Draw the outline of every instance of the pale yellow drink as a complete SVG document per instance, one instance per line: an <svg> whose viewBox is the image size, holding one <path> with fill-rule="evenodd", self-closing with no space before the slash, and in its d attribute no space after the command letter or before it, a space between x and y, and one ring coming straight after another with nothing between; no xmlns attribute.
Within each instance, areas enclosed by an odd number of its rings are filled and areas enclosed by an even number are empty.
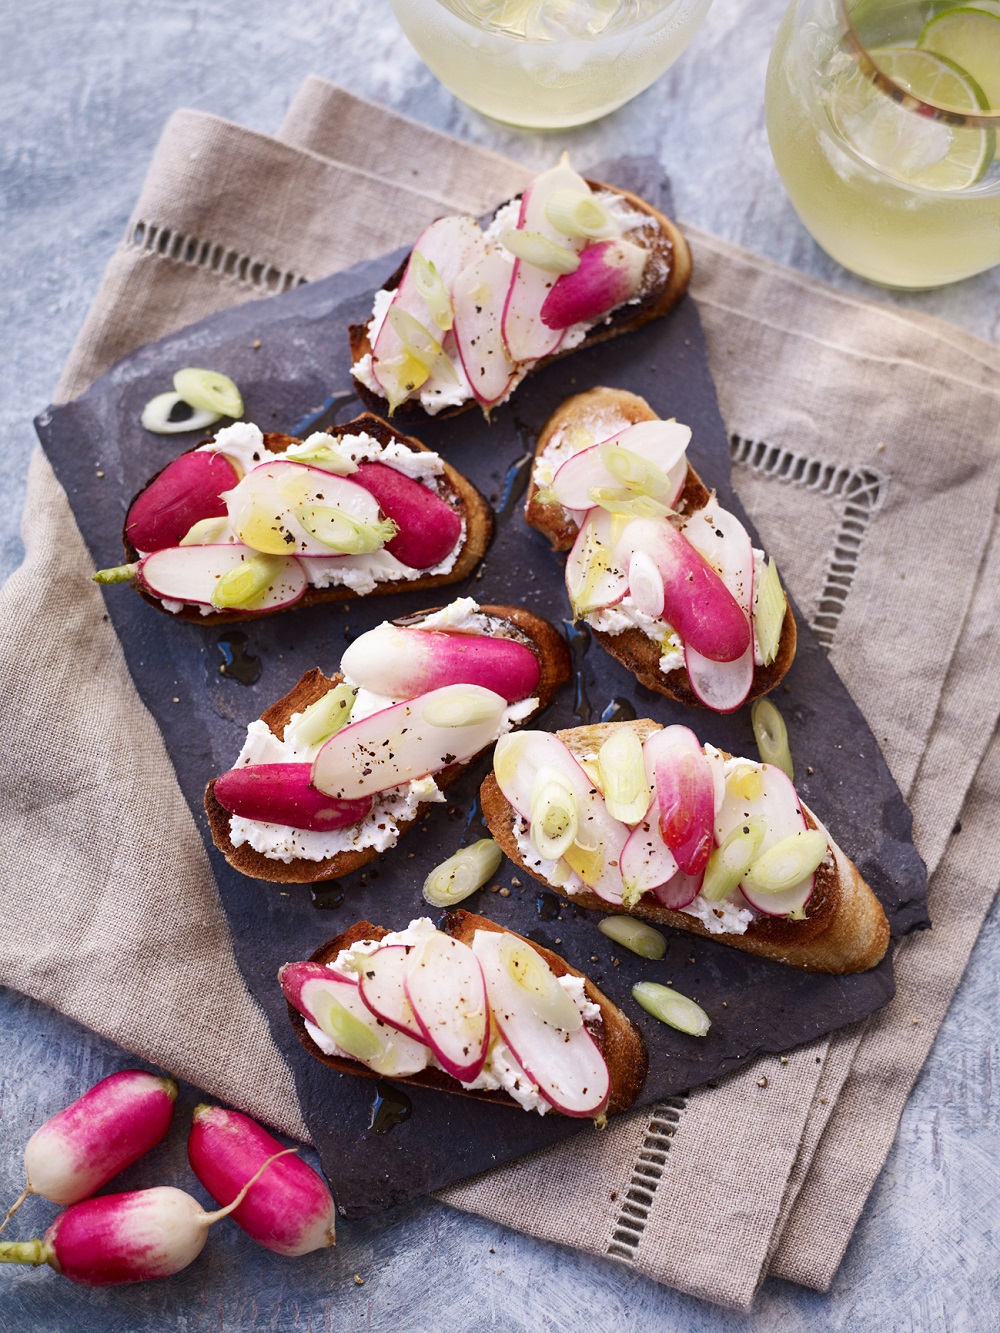
<svg viewBox="0 0 1000 1333"><path fill-rule="evenodd" d="M962 279L1000 263L1000 199L993 130L940 123L895 105L879 106L867 78L823 28L824 19L835 20L835 0L793 0L776 37L768 71L766 98L767 131L776 166L799 217L818 243L844 266L874 282L898 288L926 288ZM928 17L945 6L896 0L868 0L863 7L855 6L861 38L877 52L882 48L915 46ZM915 182L943 178L948 188L928 189ZM864 83L863 115L857 113L860 83ZM884 160L876 165L861 155L877 156L873 143ZM960 69L955 77L958 84L970 82ZM978 125L982 104L972 107ZM963 173L980 178L962 183ZM877 135L870 131L878 115Z"/></svg>
<svg viewBox="0 0 1000 1333"><path fill-rule="evenodd" d="M589 122L617 108L654 82L686 48L712 0L392 0L393 11L414 48L445 87L473 108L496 119L528 128L561 128Z"/></svg>

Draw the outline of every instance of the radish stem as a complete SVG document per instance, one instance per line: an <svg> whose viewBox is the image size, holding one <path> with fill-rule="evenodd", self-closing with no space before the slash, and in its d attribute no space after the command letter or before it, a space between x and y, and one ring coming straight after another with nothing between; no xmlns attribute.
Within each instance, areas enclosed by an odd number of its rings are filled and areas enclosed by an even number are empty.
<svg viewBox="0 0 1000 1333"><path fill-rule="evenodd" d="M11 1218L19 1209L30 1195L34 1192L29 1185L26 1185L22 1192L8 1210L0 1226L0 1232L3 1231Z"/></svg>

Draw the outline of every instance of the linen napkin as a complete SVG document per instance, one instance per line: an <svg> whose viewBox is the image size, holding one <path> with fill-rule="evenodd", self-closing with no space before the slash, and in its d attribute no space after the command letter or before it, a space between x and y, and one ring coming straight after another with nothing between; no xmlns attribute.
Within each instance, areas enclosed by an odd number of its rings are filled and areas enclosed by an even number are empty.
<svg viewBox="0 0 1000 1333"><path fill-rule="evenodd" d="M767 1269L819 1288L828 1286L890 1145L902 1107L960 975L997 884L987 812L1000 784L1000 744L990 744L1000 710L995 521L1000 479L995 349L957 330L838 293L689 228L695 256L695 285L724 416L733 435L734 481L782 571L872 725L915 814L918 845L934 872L931 905L937 928L900 948L897 1001L864 1026L745 1070L717 1086L623 1118L606 1130L445 1191L446 1201L555 1241L614 1256L686 1292L745 1309ZM65 498L40 455L32 462L25 522L26 562L0 593L9 632L0 659L17 686L0 703L12 748L0 783L3 841L18 899L0 926L0 978L300 1138L306 1134L290 1077L235 966L208 862L156 728L137 698L96 588L79 584L88 560ZM210 312L312 279L402 244L443 210L481 212L530 178L523 168L308 79L275 140L196 112L177 112L166 129L132 219L58 388L69 398L125 353ZM56 714L62 724L58 771L38 744ZM947 495L948 541L939 538L941 495ZM47 669L29 671L43 637Z"/></svg>

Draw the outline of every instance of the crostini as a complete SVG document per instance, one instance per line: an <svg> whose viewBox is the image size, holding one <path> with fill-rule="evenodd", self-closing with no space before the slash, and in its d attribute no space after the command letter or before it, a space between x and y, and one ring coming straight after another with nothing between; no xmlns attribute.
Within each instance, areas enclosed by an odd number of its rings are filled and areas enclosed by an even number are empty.
<svg viewBox="0 0 1000 1333"><path fill-rule="evenodd" d="M630 331L667 312L686 290L691 274L691 255L683 236L667 217L635 195L579 176L564 156L557 166L541 174L522 195L498 207L484 232L474 218L454 215L435 221L419 235L409 256L376 295L370 320L350 328L352 371L362 400L373 409L408 420L451 415L477 402L486 413L507 400L528 372L575 349Z"/></svg>
<svg viewBox="0 0 1000 1333"><path fill-rule="evenodd" d="M568 550L565 578L574 618L586 620L598 642L648 687L687 705L700 705L725 714L775 688L795 657L796 624L774 564L753 543L739 519L720 505L686 458L691 430L674 420L660 420L641 396L601 386L568 399L550 416L539 437L525 508L526 521L549 539L554 550Z"/></svg>
<svg viewBox="0 0 1000 1333"><path fill-rule="evenodd" d="M553 733L526 731L501 739L494 754L494 769L481 787L482 812L494 838L505 854L525 871L581 908L633 915L672 926L805 970L840 974L867 970L881 960L890 939L886 916L871 889L780 769L701 745L689 728L642 721L591 725Z"/></svg>
<svg viewBox="0 0 1000 1333"><path fill-rule="evenodd" d="M480 916L459 909L448 915L441 931L427 917L411 921L405 930L392 933L362 920L320 948L309 961L288 963L278 973L293 1025L309 1053L340 1072L413 1084L512 1106L543 1115L550 1112L593 1119L625 1110L635 1102L648 1070L644 1039L630 1021L591 981L556 954Z"/></svg>
<svg viewBox="0 0 1000 1333"><path fill-rule="evenodd" d="M482 559L492 534L493 514L486 500L465 477L414 438L401 434L376 416L365 413L349 423L299 440L240 421L168 464L131 502L124 525L125 565L93 575L99 583L132 582L147 602L180 618L214 625L327 602L447 585L465 578Z"/></svg>
<svg viewBox="0 0 1000 1333"><path fill-rule="evenodd" d="M401 834L417 822L469 762L511 728L523 724L548 706L571 672L565 639L547 622L520 607L480 605L465 597L445 607L384 623L354 640L343 653L339 672L331 678L315 668L249 727L246 741L233 769L208 783L205 804L213 839L233 867L251 877L276 882L312 883L340 876L365 866L395 844Z"/></svg>

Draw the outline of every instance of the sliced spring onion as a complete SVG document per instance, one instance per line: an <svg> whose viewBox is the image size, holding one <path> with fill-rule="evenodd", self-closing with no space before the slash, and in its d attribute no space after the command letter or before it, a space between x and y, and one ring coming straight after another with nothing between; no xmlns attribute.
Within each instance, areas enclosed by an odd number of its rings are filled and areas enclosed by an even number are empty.
<svg viewBox="0 0 1000 1333"><path fill-rule="evenodd" d="M589 529L586 538L587 548L584 555L586 572L583 580L575 596L571 596L571 602L574 618L578 619L599 608L601 603L600 592L602 576L611 569L610 557L611 551Z"/></svg>
<svg viewBox="0 0 1000 1333"><path fill-rule="evenodd" d="M358 463L334 450L331 446L316 442L299 449L288 450L287 457L339 476L349 476L358 470Z"/></svg>
<svg viewBox="0 0 1000 1333"><path fill-rule="evenodd" d="M597 505L611 513L631 519L636 518L666 518L673 512L670 508L648 495L638 493L627 488L593 487L588 492L589 496Z"/></svg>
<svg viewBox="0 0 1000 1333"><path fill-rule="evenodd" d="M553 767L543 766L538 771L532 784L529 833L532 844L543 860L558 861L574 843L578 830L578 803L572 788L560 772Z"/></svg>
<svg viewBox="0 0 1000 1333"><path fill-rule="evenodd" d="M386 393L388 401L388 415L391 417L398 406L407 400L411 393L420 388L430 376L429 366L405 351L391 358L380 358L378 362L378 375L379 381Z"/></svg>
<svg viewBox="0 0 1000 1333"><path fill-rule="evenodd" d="M215 411L193 409L180 420L171 420L172 411L181 403L191 406L179 392L165 392L154 396L144 407L140 418L142 426L150 432L160 434L173 434L201 430L217 421L222 414Z"/></svg>
<svg viewBox="0 0 1000 1333"><path fill-rule="evenodd" d="M300 751L319 745L338 732L349 720L358 689L343 683L334 687L292 719L284 729L284 741Z"/></svg>
<svg viewBox="0 0 1000 1333"><path fill-rule="evenodd" d="M454 316L453 306L448 291L438 270L434 264L415 250L411 256L410 267L417 288L437 326L443 331L453 328Z"/></svg>
<svg viewBox="0 0 1000 1333"><path fill-rule="evenodd" d="M787 608L787 600L781 585L775 561L771 559L766 562L754 594L753 607L753 625L764 666L769 666L776 658L780 644L782 630Z"/></svg>
<svg viewBox="0 0 1000 1333"><path fill-rule="evenodd" d="M92 576L92 580L101 585L109 585L130 582L134 581L138 568L138 562L97 570Z"/></svg>
<svg viewBox="0 0 1000 1333"><path fill-rule="evenodd" d="M243 563L229 570L218 579L211 595L211 604L219 609L251 609L262 600L267 590L281 572L284 562L283 557L262 554L258 554Z"/></svg>
<svg viewBox="0 0 1000 1333"><path fill-rule="evenodd" d="M605 205L593 195L570 189L553 191L545 205L545 214L548 221L556 230L571 237L594 239L609 239L621 235L621 227Z"/></svg>
<svg viewBox="0 0 1000 1333"><path fill-rule="evenodd" d="M765 697L754 702L751 709L751 721L762 762L776 766L793 781L793 763L790 751L786 726L778 708Z"/></svg>
<svg viewBox="0 0 1000 1333"><path fill-rule="evenodd" d="M588 887L594 885L600 877L604 864L604 848L599 844L591 846L575 841L563 855L563 859Z"/></svg>
<svg viewBox="0 0 1000 1333"><path fill-rule="evenodd" d="M406 354L427 370L450 382L457 382L457 374L451 361L443 349L442 345L424 325L396 303L389 307L387 315L388 322L401 341Z"/></svg>
<svg viewBox="0 0 1000 1333"><path fill-rule="evenodd" d="M222 542L229 527L229 520L228 515L198 520L180 540L180 546L205 545L216 544Z"/></svg>
<svg viewBox="0 0 1000 1333"><path fill-rule="evenodd" d="M175 373L173 380L175 391L193 408L236 419L243 415L244 407L242 396L234 381L220 372L195 368L184 368Z"/></svg>
<svg viewBox="0 0 1000 1333"><path fill-rule="evenodd" d="M310 1001L316 1024L342 1051L365 1063L379 1057L383 1051L383 1047L377 1036L360 1020L326 990L318 990L315 998Z"/></svg>
<svg viewBox="0 0 1000 1333"><path fill-rule="evenodd" d="M575 1003L562 987L546 962L530 945L511 934L505 933L500 943L500 961L509 975L527 994L534 1009L540 1018L563 1032L579 1031L583 1024L582 1017Z"/></svg>
<svg viewBox="0 0 1000 1333"><path fill-rule="evenodd" d="M496 872L502 860L502 851L492 839L486 837L467 847L462 848L430 872L423 885L423 898L431 905L440 908L448 908L461 902L482 887Z"/></svg>
<svg viewBox="0 0 1000 1333"><path fill-rule="evenodd" d="M601 459L605 467L621 485L639 494L660 499L674 489L666 472L656 464L620 444L608 441L599 446Z"/></svg>
<svg viewBox="0 0 1000 1333"><path fill-rule="evenodd" d="M559 505L560 502L551 487L541 487L535 490L533 498L534 502L544 505Z"/></svg>
<svg viewBox="0 0 1000 1333"><path fill-rule="evenodd" d="M608 811L615 819L633 826L645 817L650 804L651 792L646 776L641 742L635 732L628 728L620 728L612 733L600 748L597 761L600 785Z"/></svg>
<svg viewBox="0 0 1000 1333"><path fill-rule="evenodd" d="M748 886L757 893L766 894L780 893L792 888L814 873L827 854L827 836L818 830L808 830L793 834L781 840L755 860L745 875Z"/></svg>
<svg viewBox="0 0 1000 1333"><path fill-rule="evenodd" d="M632 996L640 1006L655 1018L680 1031L693 1036L706 1036L712 1022L706 1012L695 1002L672 988L654 982L641 982L632 988Z"/></svg>
<svg viewBox="0 0 1000 1333"><path fill-rule="evenodd" d="M430 700L423 708L422 716L427 723L436 727L462 727L482 724L497 714L494 699L471 693L456 693Z"/></svg>
<svg viewBox="0 0 1000 1333"><path fill-rule="evenodd" d="M306 532L336 553L352 555L367 554L381 549L398 534L398 525L389 518L371 523L361 522L345 511L332 506L297 506L294 511L296 518Z"/></svg>
<svg viewBox="0 0 1000 1333"><path fill-rule="evenodd" d="M636 954L647 959L658 960L664 957L666 949L666 941L664 936L652 927L629 916L616 915L603 918L598 924L598 929L616 943Z"/></svg>
<svg viewBox="0 0 1000 1333"><path fill-rule="evenodd" d="M760 847L766 832L766 822L758 816L749 819L735 827L722 844L714 849L707 863L701 890L702 897L711 902L721 901L727 898L744 878Z"/></svg>
<svg viewBox="0 0 1000 1333"><path fill-rule="evenodd" d="M750 802L757 800L762 796L764 786L762 773L757 766L747 763L739 766L730 773L726 780L727 789L738 799Z"/></svg>
<svg viewBox="0 0 1000 1333"><path fill-rule="evenodd" d="M579 267L580 259L576 252L551 240L538 231L510 228L503 232L500 239L504 247L517 258L541 270L558 274L572 273Z"/></svg>

